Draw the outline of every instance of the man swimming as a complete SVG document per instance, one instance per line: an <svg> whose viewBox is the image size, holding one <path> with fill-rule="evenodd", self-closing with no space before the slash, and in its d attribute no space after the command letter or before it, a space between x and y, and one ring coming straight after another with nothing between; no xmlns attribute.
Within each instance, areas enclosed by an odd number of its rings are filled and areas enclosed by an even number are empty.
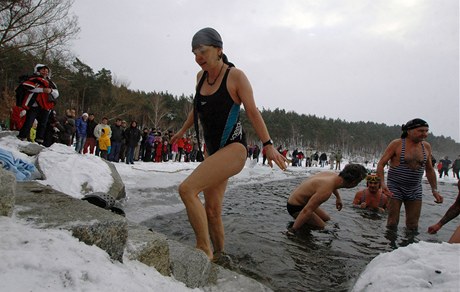
<svg viewBox="0 0 460 292"><path fill-rule="evenodd" d="M376 174L371 174L366 177L366 182L367 188L357 192L353 201L353 205L358 208L372 210L377 212L384 213L387 206L387 197L382 193L381 188L381 184L380 179Z"/></svg>
<svg viewBox="0 0 460 292"><path fill-rule="evenodd" d="M331 172L322 172L314 175L303 181L292 193L288 198L287 209L290 215L296 219L290 230L295 232L304 225L321 229L325 227L325 222L330 220L330 216L319 206L328 200L332 194L337 195L337 209L341 210L342 203L337 189L344 188L352 188L359 184L367 175L367 171L362 165L356 164L349 164L338 174Z"/></svg>

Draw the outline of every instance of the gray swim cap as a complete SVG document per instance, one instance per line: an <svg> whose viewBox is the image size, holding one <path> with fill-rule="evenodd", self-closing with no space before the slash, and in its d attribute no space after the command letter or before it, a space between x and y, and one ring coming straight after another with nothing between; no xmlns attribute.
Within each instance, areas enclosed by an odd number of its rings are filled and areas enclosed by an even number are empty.
<svg viewBox="0 0 460 292"><path fill-rule="evenodd" d="M192 51L201 45L209 45L221 48L223 47L223 43L222 39L220 35L215 29L208 27L200 30L193 36L192 41Z"/></svg>

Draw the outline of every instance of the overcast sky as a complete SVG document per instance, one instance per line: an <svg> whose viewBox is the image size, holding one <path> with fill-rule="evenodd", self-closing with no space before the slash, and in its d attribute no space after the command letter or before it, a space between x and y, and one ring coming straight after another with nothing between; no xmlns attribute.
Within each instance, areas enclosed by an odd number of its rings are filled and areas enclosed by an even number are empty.
<svg viewBox="0 0 460 292"><path fill-rule="evenodd" d="M111 70L115 78L135 90L152 91L167 91L175 95L189 95L194 93L196 73L200 70L191 51L191 37L201 28L209 26L220 32L224 42L224 50L230 61L245 72L252 84L258 109L280 109L347 121L372 121L389 125L402 124L415 117L426 119L434 135L449 136L460 142L459 97L459 0L285 0L281 1L251 0L212 0L135 0L131 1L111 0L76 0L72 10L79 18L81 32L74 46L75 54L96 71L105 68Z"/></svg>

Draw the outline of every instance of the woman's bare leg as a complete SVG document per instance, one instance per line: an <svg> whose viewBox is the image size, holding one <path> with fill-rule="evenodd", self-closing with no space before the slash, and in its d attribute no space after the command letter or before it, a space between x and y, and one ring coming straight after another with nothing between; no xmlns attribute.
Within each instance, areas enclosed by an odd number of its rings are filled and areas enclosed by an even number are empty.
<svg viewBox="0 0 460 292"><path fill-rule="evenodd" d="M222 204L228 180L226 180L217 186L208 188L203 191L205 199L205 207L208 224L209 233L211 238L212 246L213 244L214 253L224 251L224 228L221 215L222 211Z"/></svg>
<svg viewBox="0 0 460 292"><path fill-rule="evenodd" d="M186 208L188 217L196 236L196 247L204 251L209 258L213 259L213 254L210 243L209 234L208 221L205 208L201 202L198 196L201 191L206 190L212 191L213 187L219 189L219 186L226 182L228 178L240 172L244 166L246 158L246 149L241 143L233 143L226 146L204 160L179 186L179 193Z"/></svg>

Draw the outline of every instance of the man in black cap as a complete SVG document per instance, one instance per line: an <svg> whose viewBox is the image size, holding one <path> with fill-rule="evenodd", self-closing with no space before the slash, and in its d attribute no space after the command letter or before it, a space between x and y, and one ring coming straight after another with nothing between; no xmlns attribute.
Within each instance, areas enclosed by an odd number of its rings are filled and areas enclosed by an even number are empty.
<svg viewBox="0 0 460 292"><path fill-rule="evenodd" d="M436 175L432 163L432 152L430 144L423 140L427 139L429 126L426 121L417 118L410 121L403 125L401 138L393 140L387 147L377 166L377 174L382 184L382 190L390 199L388 210L387 228L396 229L398 225L401 205L404 203L406 214L406 228L413 230L417 230L421 211L422 199L422 178L425 171L436 203L443 203L443 198L437 190L437 184ZM384 178L384 166L389 163L388 177L386 184Z"/></svg>

